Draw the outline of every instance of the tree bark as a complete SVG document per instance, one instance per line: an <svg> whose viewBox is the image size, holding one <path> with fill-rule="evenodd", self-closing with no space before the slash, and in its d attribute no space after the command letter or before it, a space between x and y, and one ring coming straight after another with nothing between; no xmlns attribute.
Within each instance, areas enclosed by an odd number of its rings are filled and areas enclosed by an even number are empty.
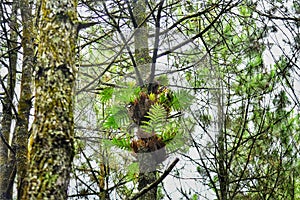
<svg viewBox="0 0 300 200"><path fill-rule="evenodd" d="M156 167L157 165L153 154L149 152L148 148L145 153L141 151L138 153L139 169L138 186L138 190L141 191L150 184L156 181ZM152 187L152 189L147 192L142 196L138 199L141 200L156 200L157 198L157 185L156 185Z"/></svg>
<svg viewBox="0 0 300 200"><path fill-rule="evenodd" d="M28 172L23 199L66 199L72 160L74 156L74 133L73 110L74 90L76 69L75 67L77 28L77 0L56 1L58 0L41 0L41 8L39 30L37 39L38 43L38 62L35 71L35 118L31 135L29 141L28 153L29 161Z"/></svg>
<svg viewBox="0 0 300 200"><path fill-rule="evenodd" d="M146 19L146 0L137 0L133 5L133 13L135 22L137 27L135 27L134 43L135 49L135 58L137 66L140 72L142 72L141 75L144 80L150 75L151 59L151 58L149 54L148 39L148 29L147 24L144 20Z"/></svg>
<svg viewBox="0 0 300 200"><path fill-rule="evenodd" d="M27 159L27 146L28 142L27 141L29 136L28 129L29 120L30 112L32 105L31 98L32 100L32 87L33 83L32 78L32 71L34 63L34 48L33 44L34 38L33 19L32 12L32 6L28 0L24 0L20 2L20 8L22 20L22 25L23 29L22 34L22 43L23 53L21 87L20 98L18 108L18 119L16 125L15 133L13 139L13 143L12 145L16 153L16 159L17 175L18 179L17 181L18 199L21 199L25 189L24 184L24 180L26 175Z"/></svg>

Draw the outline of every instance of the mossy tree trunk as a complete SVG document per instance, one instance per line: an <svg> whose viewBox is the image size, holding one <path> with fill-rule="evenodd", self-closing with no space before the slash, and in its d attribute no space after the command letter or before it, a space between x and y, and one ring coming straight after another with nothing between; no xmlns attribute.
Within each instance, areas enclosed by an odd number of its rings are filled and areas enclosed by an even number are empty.
<svg viewBox="0 0 300 200"><path fill-rule="evenodd" d="M144 84L147 84L148 80L145 80L150 76L151 57L149 56L148 37L148 29L146 21L145 23L146 16L147 0L136 0L133 5L133 11L135 23L136 23L134 39L135 51L135 59L137 66L139 70L142 74L141 74L144 79ZM154 160L150 149L145 148L141 148L138 153L138 157L140 169L138 180L138 189L141 190L146 186L150 184L156 180L156 163L152 161ZM145 200L155 200L157 195L157 187L153 187L153 188L141 197L138 199Z"/></svg>
<svg viewBox="0 0 300 200"><path fill-rule="evenodd" d="M32 4L30 4L28 0L24 0L20 2L20 8L22 20L22 25L23 29L22 34L23 59L22 66L22 70L21 87L20 98L18 108L18 119L16 123L15 133L13 139L13 143L12 145L16 153L16 158L17 176L18 180L17 181L18 199L21 199L24 191L24 179L26 175L27 159L27 141L29 136L28 132L28 128L30 112L32 105L31 101L32 99L32 71L34 63L34 48L33 44L34 38L33 19L32 12Z"/></svg>
<svg viewBox="0 0 300 200"><path fill-rule="evenodd" d="M75 53L77 33L77 0L71 0L59 1L57 0L41 0L41 9L37 39L38 44L37 65L35 69L35 118L31 135L29 141L29 162L28 171L23 199L67 199L67 190L70 177L71 165L74 155L74 133L73 110L74 89L76 68L75 67Z"/></svg>
<svg viewBox="0 0 300 200"><path fill-rule="evenodd" d="M16 117L16 111L13 104L14 93L16 81L16 77L17 55L18 51L17 46L18 33L17 19L18 1L15 0L12 2L11 13L8 26L3 28L4 33L8 39L7 38L8 61L8 73L6 77L7 83L5 88L3 88L5 94L2 101L3 114L1 123L2 127L2 136L8 144L10 140L10 136L12 121ZM0 199L12 199L13 185L15 174L14 163L14 159L10 159L10 157L14 157L14 154L9 150L7 145L5 145L0 139ZM4 20L4 12L2 20ZM9 30L5 29L9 26Z"/></svg>
<svg viewBox="0 0 300 200"><path fill-rule="evenodd" d="M149 54L148 39L148 27L146 21L145 23L146 15L146 6L147 8L146 0L138 0L133 3L133 12L135 23L134 21L135 27L134 43L135 49L135 59L138 69L141 73L142 78L146 81L148 81L144 79L148 78L149 74L150 74L151 58Z"/></svg>

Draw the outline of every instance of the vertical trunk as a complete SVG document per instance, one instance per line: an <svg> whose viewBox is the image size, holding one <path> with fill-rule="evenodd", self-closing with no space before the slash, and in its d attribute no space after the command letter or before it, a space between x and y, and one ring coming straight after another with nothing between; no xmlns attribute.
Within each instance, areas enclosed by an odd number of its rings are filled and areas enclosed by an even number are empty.
<svg viewBox="0 0 300 200"><path fill-rule="evenodd" d="M150 184L156 180L156 162L152 162L156 160L155 159L152 153L149 152L152 150L148 149L145 149L145 152L141 151L138 153L139 169L138 185L138 189L141 190L149 184ZM156 186L139 198L141 200L156 200L157 198L157 186Z"/></svg>
<svg viewBox="0 0 300 200"><path fill-rule="evenodd" d="M224 92L222 82L220 83L216 83L221 87L220 92L216 94L217 100L218 123L218 138L217 143L218 153L219 155L217 159L218 165L218 176L220 187L220 195L221 200L227 200L228 192L228 177L226 161L226 150L225 146L226 142L224 127L224 119L225 121L224 112ZM223 80L221 79L219 78L219 80Z"/></svg>
<svg viewBox="0 0 300 200"><path fill-rule="evenodd" d="M99 195L100 199L107 199L108 195L106 194L108 194L105 190L105 175L106 177L105 171L105 167L106 167L104 163L103 162L102 160L100 164L99 179L99 183L100 193Z"/></svg>
<svg viewBox="0 0 300 200"><path fill-rule="evenodd" d="M109 191L107 190L108 186L109 168L108 157L108 153L106 148L104 148L104 144L102 143L100 143L99 148L99 155L100 159L99 168L100 168L99 173L98 180L99 178L99 190L100 190L99 194L99 198L102 200L108 200L110 199L109 195ZM104 120L105 116L105 106L103 102L102 104L102 117ZM104 133L102 137L109 137L106 135Z"/></svg>
<svg viewBox="0 0 300 200"><path fill-rule="evenodd" d="M133 12L137 27L136 28L134 37L135 51L135 57L136 63L139 69L139 71L143 72L142 75L143 78L149 77L150 71L151 61L151 57L149 56L148 39L148 32L147 23L143 21L146 19L146 14L147 0L137 0L133 5ZM151 150L146 148L142 148L138 153L138 157L140 169L138 181L138 189L140 190L149 184L156 180L156 164L157 163L153 162L154 158L152 158ZM157 187L154 188L147 192L144 196L138 199L145 200L155 200L157 192Z"/></svg>
<svg viewBox="0 0 300 200"><path fill-rule="evenodd" d="M32 8L28 0L24 0L20 2L20 6L22 21L23 30L22 35L23 58L22 69L21 87L20 98L18 108L18 120L17 120L15 132L13 140L13 146L16 153L17 181L18 199L21 199L22 195L24 191L24 179L26 174L27 160L27 150L28 128L29 118L31 106L32 90L31 91L32 83L32 74L34 55L34 51L33 42L34 38L33 23Z"/></svg>
<svg viewBox="0 0 300 200"><path fill-rule="evenodd" d="M135 49L135 57L136 63L138 68L141 73L142 78L146 78L150 75L151 57L149 56L148 39L148 29L146 21L145 23L144 21L146 17L146 0L138 0L134 2L133 7L133 12L137 27L135 29L134 41Z"/></svg>
<svg viewBox="0 0 300 200"><path fill-rule="evenodd" d="M38 62L35 71L35 119L33 125L33 129L29 141L29 147L28 152L29 156L28 171L24 192L23 199L66 199L72 160L74 155L74 138L73 105L75 77L76 72L75 63L75 52L77 33L77 0L56 1L50 0L41 0L41 16L38 35Z"/></svg>
<svg viewBox="0 0 300 200"><path fill-rule="evenodd" d="M109 166L107 160L108 162L108 157L107 152L105 148L103 148L103 144L100 144L99 152L101 152L100 154L101 160L100 158L100 163L99 180L99 184L100 192L99 196L101 200L107 199L111 199L109 197L109 193L107 190L107 178L109 174Z"/></svg>
<svg viewBox="0 0 300 200"><path fill-rule="evenodd" d="M12 12L9 25L10 31L9 39L7 39L7 47L9 58L8 72L7 79L7 86L5 90L5 95L3 99L3 114L1 123L2 127L2 135L7 142L11 141L10 140L11 124L15 113L12 112L13 108L13 102L14 92L16 81L16 76L17 54L17 37L18 39L17 30L18 29L17 22L17 2L13 0L12 8ZM9 158L12 154L8 149L6 145L1 142L0 147L0 199L12 199L12 191L13 187L12 187L14 179L15 174L14 173L14 159L10 160Z"/></svg>

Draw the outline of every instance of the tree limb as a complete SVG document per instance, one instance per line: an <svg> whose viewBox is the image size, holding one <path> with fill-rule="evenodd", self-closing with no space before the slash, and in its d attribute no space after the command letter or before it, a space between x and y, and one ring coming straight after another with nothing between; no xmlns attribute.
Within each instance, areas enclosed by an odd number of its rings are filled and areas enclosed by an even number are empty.
<svg viewBox="0 0 300 200"><path fill-rule="evenodd" d="M161 13L164 2L164 0L161 0L159 4L158 10L157 12L157 16L155 24L155 36L154 47L152 59L151 72L150 71L149 83L152 83L154 79L156 64L157 57L158 51L159 41L160 25Z"/></svg>
<svg viewBox="0 0 300 200"><path fill-rule="evenodd" d="M6 140L1 131L0 129L0 138L1 138L3 142L11 152L15 155L15 151L13 149Z"/></svg>

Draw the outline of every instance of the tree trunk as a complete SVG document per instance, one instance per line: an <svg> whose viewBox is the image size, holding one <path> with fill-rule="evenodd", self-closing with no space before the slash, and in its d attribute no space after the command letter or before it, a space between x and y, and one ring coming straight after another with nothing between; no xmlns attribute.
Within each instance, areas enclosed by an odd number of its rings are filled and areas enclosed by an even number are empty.
<svg viewBox="0 0 300 200"><path fill-rule="evenodd" d="M135 33L134 37L135 55L135 60L138 68L141 73L142 78L145 80L150 74L151 61L151 57L149 56L148 37L148 30L147 23L144 21L146 17L146 0L137 0L133 5L133 10L134 18L136 22Z"/></svg>
<svg viewBox="0 0 300 200"><path fill-rule="evenodd" d="M12 12L9 25L10 29L8 33L5 29L5 31L9 40L7 40L7 47L9 59L7 80L7 84L5 89L5 95L2 102L3 110L3 114L1 123L2 127L2 136L5 141L9 144L11 128L13 117L17 113L13 113L13 104L14 92L16 81L17 50L18 29L17 22L17 9L18 11L17 1L13 1L12 6ZM0 199L12 199L13 183L15 175L14 163L14 159L9 159L10 156L14 157L14 155L9 151L8 146L1 142L0 145Z"/></svg>
<svg viewBox="0 0 300 200"><path fill-rule="evenodd" d="M75 53L77 33L77 0L58 1L48 0L41 0L41 8L38 37L38 62L35 71L35 118L31 135L29 141L29 162L25 192L22 199L66 199L72 161L74 156L74 133L73 110L74 89L76 69L75 66Z"/></svg>
<svg viewBox="0 0 300 200"><path fill-rule="evenodd" d="M101 157L100 162L99 179L99 190L100 188L99 198L102 200L110 200L109 193L107 190L108 186L107 182L107 178L109 175L109 174L108 155L106 150L104 149L102 143L100 146L99 152L101 152L99 156Z"/></svg>
<svg viewBox="0 0 300 200"><path fill-rule="evenodd" d="M140 192L144 187L156 181L156 163L152 153L149 153L150 150L148 149L147 148L146 152L139 152L138 155L139 167L138 188ZM157 198L157 186L155 186L141 197L138 199L143 200L156 200Z"/></svg>
<svg viewBox="0 0 300 200"><path fill-rule="evenodd" d="M217 80L217 84L219 86L220 90L216 92L217 109L218 115L217 121L218 135L217 141L218 153L217 161L218 165L218 180L220 185L220 189L219 194L220 200L227 200L228 198L228 184L229 186L228 179L228 174L226 152L226 139L224 123L225 117L224 108L225 110L224 101L225 96L224 93L224 87L222 83L218 81L219 80L223 80L220 78Z"/></svg>
<svg viewBox="0 0 300 200"><path fill-rule="evenodd" d="M27 159L27 140L29 136L28 131L28 127L30 111L32 105L31 101L32 97L32 73L34 58L34 48L33 44L34 36L33 23L32 8L28 0L24 0L20 2L20 6L22 21L22 28L23 26L22 37L23 57L22 70L21 87L20 98L18 108L18 118L12 145L15 150L16 154L16 159L17 175L18 179L17 181L18 199L21 199L24 191L24 179L26 175Z"/></svg>
<svg viewBox="0 0 300 200"><path fill-rule="evenodd" d="M143 21L146 19L146 14L147 0L137 0L133 5L133 12L135 21L137 26L135 30L134 40L135 50L135 58L137 66L140 72L142 72L142 79L143 77L145 82L146 85L148 81L144 79L149 77L150 73L151 61L151 57L149 56L148 37L148 32L147 23ZM138 189L141 190L146 186L150 184L156 180L156 163L152 161L154 161L153 155L150 149L143 149L138 151L139 170L138 185ZM143 200L155 200L157 195L157 187L153 187L153 188L141 197L138 199Z"/></svg>

